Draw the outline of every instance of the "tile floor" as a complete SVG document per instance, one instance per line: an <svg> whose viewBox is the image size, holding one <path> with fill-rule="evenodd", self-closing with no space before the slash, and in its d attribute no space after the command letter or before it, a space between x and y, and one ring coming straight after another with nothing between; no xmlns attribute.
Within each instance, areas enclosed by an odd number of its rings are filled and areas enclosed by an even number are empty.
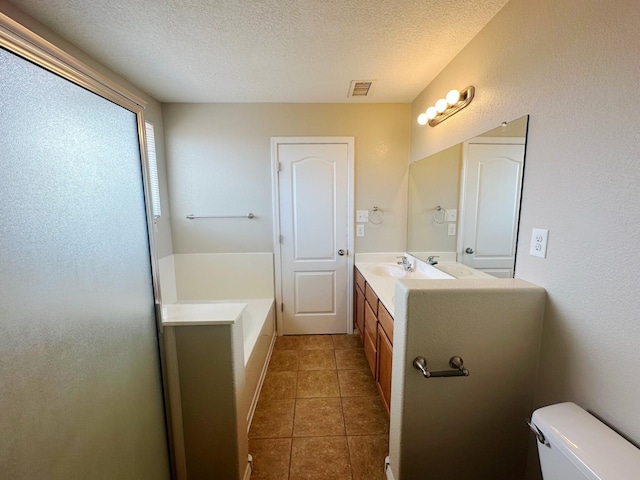
<svg viewBox="0 0 640 480"><path fill-rule="evenodd" d="M249 451L253 458L252 480L385 480L384 459L388 454L388 416L379 395L364 354L359 335L278 336L249 433Z"/></svg>

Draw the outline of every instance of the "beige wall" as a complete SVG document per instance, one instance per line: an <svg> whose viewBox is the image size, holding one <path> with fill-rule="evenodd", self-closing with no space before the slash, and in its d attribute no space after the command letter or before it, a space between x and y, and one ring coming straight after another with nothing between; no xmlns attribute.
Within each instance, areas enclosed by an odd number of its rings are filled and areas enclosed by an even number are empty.
<svg viewBox="0 0 640 480"><path fill-rule="evenodd" d="M117 74L107 68L78 48L44 26L5 0L0 0L0 12L8 16L90 67L148 102L145 112L145 120L154 124L156 143L156 152L158 164L158 172L160 187L162 216L158 221L158 226L156 234L156 244L158 256L162 257L171 254L173 250L170 227L170 216L166 175L162 113L160 103Z"/></svg>
<svg viewBox="0 0 640 480"><path fill-rule="evenodd" d="M446 209L454 209L458 210L460 175L462 160L462 145L455 145L411 165L409 179L409 195L407 252L415 252L446 251L455 253L457 248L457 236L448 236L448 226L450 222L446 221L444 211L436 212L436 206L440 206ZM437 223L434 219L433 214L442 223Z"/></svg>
<svg viewBox="0 0 640 480"><path fill-rule="evenodd" d="M545 302L544 289L518 279L490 279L428 280L399 280L395 292L391 411L389 452L391 469L396 480L430 479L454 480L522 480L526 467L529 432L523 420L530 414L534 394L535 376ZM469 373L469 377L425 378L413 366L413 358L424 356L431 371L450 370L448 362L453 355L461 356Z"/></svg>
<svg viewBox="0 0 640 480"><path fill-rule="evenodd" d="M356 238L356 252L401 251L405 249L406 199L406 177L409 148L409 120L410 106L406 104L165 104L163 108L167 149L174 249L176 253L273 252L271 162L270 138L277 136L355 136L355 209L370 209L375 205L385 210L385 222L379 226L367 224L365 238ZM255 220L233 219L186 220L186 214L245 214L249 212L256 214Z"/></svg>
<svg viewBox="0 0 640 480"><path fill-rule="evenodd" d="M640 297L637 286L640 275L640 199L640 185L637 82L640 75L637 47L640 43L640 5L636 0L602 1L512 0L412 103L411 159L418 159L522 115L530 115L516 276L547 288L549 299L545 317L536 402L539 406L571 399L599 416L640 445L640 383L637 376L640 369ZM476 86L476 97L469 107L435 128L417 126L416 116L451 88L462 88L470 84ZM550 229L547 259L528 255L532 227Z"/></svg>

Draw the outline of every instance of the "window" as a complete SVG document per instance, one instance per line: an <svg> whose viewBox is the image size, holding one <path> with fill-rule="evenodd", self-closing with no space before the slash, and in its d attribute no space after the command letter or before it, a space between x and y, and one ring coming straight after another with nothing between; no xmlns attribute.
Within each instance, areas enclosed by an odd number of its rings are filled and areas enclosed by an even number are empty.
<svg viewBox="0 0 640 480"><path fill-rule="evenodd" d="M150 185L151 189L151 199L152 213L155 219L161 216L161 208L158 177L154 128L153 123L145 122L146 137L147 143L147 155Z"/></svg>

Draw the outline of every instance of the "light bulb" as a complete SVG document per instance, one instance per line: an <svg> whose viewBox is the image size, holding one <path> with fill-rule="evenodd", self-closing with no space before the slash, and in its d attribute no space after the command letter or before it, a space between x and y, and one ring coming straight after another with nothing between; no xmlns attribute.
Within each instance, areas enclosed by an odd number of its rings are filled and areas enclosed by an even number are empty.
<svg viewBox="0 0 640 480"><path fill-rule="evenodd" d="M439 99L435 104L435 110L436 108L437 112L442 113L446 110L448 105L446 100L444 99Z"/></svg>
<svg viewBox="0 0 640 480"><path fill-rule="evenodd" d="M446 100L449 105L453 105L455 104L459 101L460 97L460 93L459 91L454 89L454 90L449 91L446 96Z"/></svg>
<svg viewBox="0 0 640 480"><path fill-rule="evenodd" d="M437 115L437 111L435 107L431 106L426 111L426 113L425 113L428 119L429 120L430 120L434 119Z"/></svg>
<svg viewBox="0 0 640 480"><path fill-rule="evenodd" d="M426 113L423 113L418 116L417 120L420 125L425 125L429 119Z"/></svg>

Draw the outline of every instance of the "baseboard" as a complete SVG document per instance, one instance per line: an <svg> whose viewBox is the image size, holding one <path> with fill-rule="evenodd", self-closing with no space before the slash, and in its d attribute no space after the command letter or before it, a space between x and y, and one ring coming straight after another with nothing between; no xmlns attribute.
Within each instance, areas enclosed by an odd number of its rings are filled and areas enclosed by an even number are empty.
<svg viewBox="0 0 640 480"><path fill-rule="evenodd" d="M391 469L390 466L389 456L388 456L386 457L385 458L385 469L386 479L389 480L395 480Z"/></svg>
<svg viewBox="0 0 640 480"><path fill-rule="evenodd" d="M271 341L265 363L264 363L258 383L258 384L247 415L247 433L249 432L255 411L264 381L268 368L274 347L277 336L274 331Z"/></svg>
<svg viewBox="0 0 640 480"><path fill-rule="evenodd" d="M247 468L246 466L244 477L243 475L243 480L250 480L250 479L252 472L252 464L253 460L251 455L249 453L248 457Z"/></svg>

